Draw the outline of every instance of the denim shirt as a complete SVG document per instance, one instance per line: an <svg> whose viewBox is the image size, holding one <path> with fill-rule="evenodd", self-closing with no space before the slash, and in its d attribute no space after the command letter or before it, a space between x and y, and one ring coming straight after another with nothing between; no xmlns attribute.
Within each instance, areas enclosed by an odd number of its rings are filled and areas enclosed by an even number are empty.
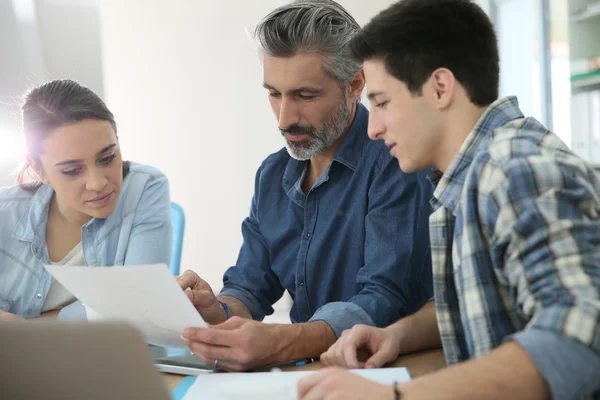
<svg viewBox="0 0 600 400"><path fill-rule="evenodd" d="M256 173L255 190L249 215L242 224L243 243L236 265L227 270L221 295L236 297L248 307L254 319L261 320L273 311L272 306L287 289L293 300L290 316L293 323L322 320L329 324L337 336L357 323L385 326L418 309L432 297L431 259L429 249L428 223L431 207L428 202L433 192L426 179L426 173L403 174L396 160L381 141L370 141L367 135L368 110L359 103L355 118L329 166L306 195L301 188L309 163L291 159L285 148L268 157Z"/></svg>
<svg viewBox="0 0 600 400"><path fill-rule="evenodd" d="M170 259L172 230L171 226L170 199L168 180L162 173L153 167L130 163L129 172L124 180L115 210L105 219L93 218L82 227L81 237L86 264L91 267L163 263L168 264ZM35 191L27 191L18 186L0 188L0 310L5 311L28 318L39 316L51 285L51 276L44 266L50 262L45 237L49 206L54 190L50 185L44 185Z"/></svg>

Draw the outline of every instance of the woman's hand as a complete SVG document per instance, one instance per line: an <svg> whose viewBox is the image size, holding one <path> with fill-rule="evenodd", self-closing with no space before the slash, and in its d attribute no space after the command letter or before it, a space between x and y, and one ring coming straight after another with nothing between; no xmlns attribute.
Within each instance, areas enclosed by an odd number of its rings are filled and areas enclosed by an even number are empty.
<svg viewBox="0 0 600 400"><path fill-rule="evenodd" d="M26 321L25 319L20 316L7 312L4 311L0 311L0 321Z"/></svg>

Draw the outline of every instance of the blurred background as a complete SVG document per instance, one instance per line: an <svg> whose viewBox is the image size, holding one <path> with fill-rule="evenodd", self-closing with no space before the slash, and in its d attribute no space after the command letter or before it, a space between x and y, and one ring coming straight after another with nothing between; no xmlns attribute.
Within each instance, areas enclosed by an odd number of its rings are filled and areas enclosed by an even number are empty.
<svg viewBox="0 0 600 400"><path fill-rule="evenodd" d="M235 263L241 240L240 226L249 209L256 170L265 157L283 146L262 82L261 66L254 47L246 31L272 9L288 1L280 0L0 0L0 187L14 184L13 170L24 161L24 150L20 134L20 95L29 88L54 78L71 78L89 87L103 98L116 116L123 155L127 159L156 166L170 178L172 199L182 205L187 217L182 269L194 269L218 291L221 287L223 271ZM501 95L517 94L524 112L535 117L557 133L563 141L588 160L600 164L600 74L595 60L600 54L600 0L478 0L480 4L491 17L497 29L501 56ZM362 25L379 11L394 2L389 0L339 0ZM282 299L272 321L286 320L290 299Z"/></svg>

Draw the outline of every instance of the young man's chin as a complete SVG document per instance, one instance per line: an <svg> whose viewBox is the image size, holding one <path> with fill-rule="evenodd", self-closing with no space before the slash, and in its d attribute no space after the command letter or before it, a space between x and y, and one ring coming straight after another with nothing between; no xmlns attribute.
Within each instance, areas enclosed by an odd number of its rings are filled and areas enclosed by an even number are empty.
<svg viewBox="0 0 600 400"><path fill-rule="evenodd" d="M402 160L398 159L399 166L403 173L409 174L417 172L423 169L414 163L413 163L408 160Z"/></svg>

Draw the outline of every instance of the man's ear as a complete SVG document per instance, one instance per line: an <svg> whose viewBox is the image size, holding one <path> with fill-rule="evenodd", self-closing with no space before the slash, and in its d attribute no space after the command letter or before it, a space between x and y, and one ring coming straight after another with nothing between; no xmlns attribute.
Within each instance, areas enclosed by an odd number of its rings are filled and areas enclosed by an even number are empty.
<svg viewBox="0 0 600 400"><path fill-rule="evenodd" d="M434 71L430 77L430 86L433 92L435 107L440 110L445 109L451 105L454 99L454 95L456 86L456 79L453 73L448 68L439 68Z"/></svg>
<svg viewBox="0 0 600 400"><path fill-rule="evenodd" d="M355 103L360 97L364 89L366 80L365 81L365 77L364 70L361 68L354 77L347 89L347 98L350 103Z"/></svg>

